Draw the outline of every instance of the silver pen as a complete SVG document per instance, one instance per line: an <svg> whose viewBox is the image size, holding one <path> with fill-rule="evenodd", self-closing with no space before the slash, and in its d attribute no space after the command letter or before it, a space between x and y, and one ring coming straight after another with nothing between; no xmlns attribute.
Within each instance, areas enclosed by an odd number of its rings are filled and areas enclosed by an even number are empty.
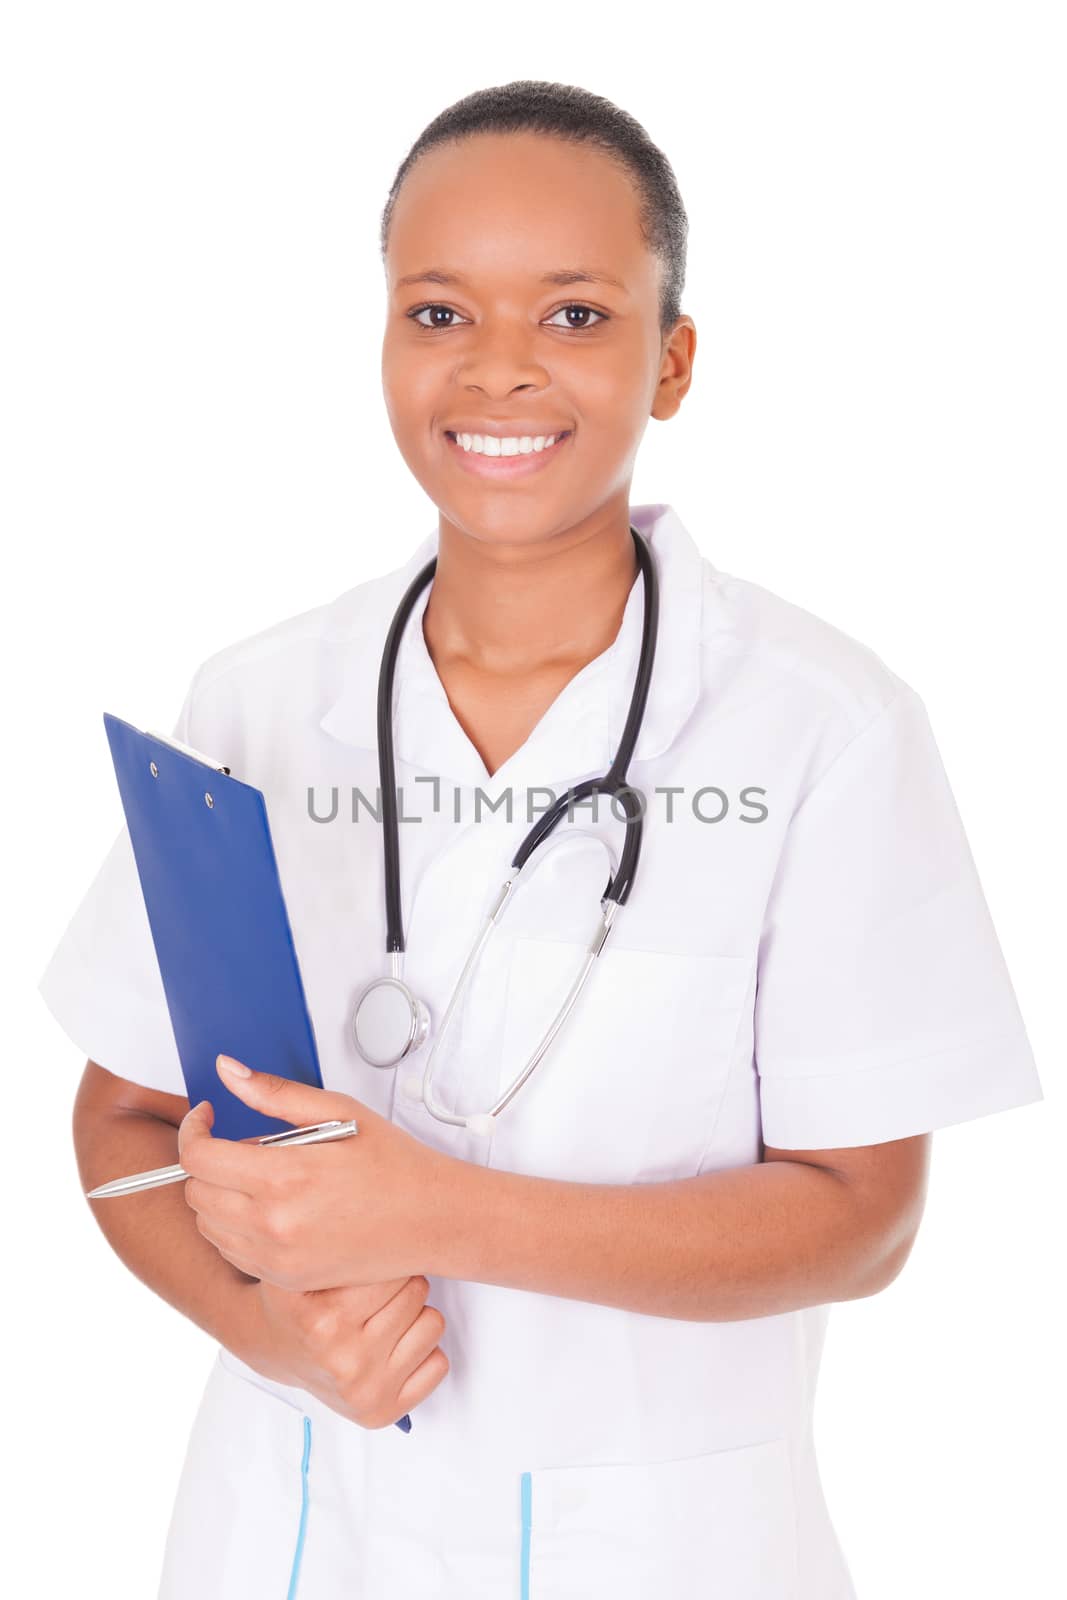
<svg viewBox="0 0 1067 1600"><path fill-rule="evenodd" d="M259 1138L253 1142L263 1145L270 1144L300 1145L329 1142L349 1137L358 1133L356 1120L343 1121L335 1119L318 1124L286 1130ZM189 1176L179 1163L113 1180L87 1192L87 1198L100 1198L128 1194L181 1181Z"/></svg>

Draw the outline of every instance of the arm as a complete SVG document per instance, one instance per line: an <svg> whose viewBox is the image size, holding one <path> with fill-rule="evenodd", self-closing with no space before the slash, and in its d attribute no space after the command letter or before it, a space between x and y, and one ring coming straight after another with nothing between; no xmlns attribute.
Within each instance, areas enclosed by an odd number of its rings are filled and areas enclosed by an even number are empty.
<svg viewBox="0 0 1067 1600"><path fill-rule="evenodd" d="M439 1311L425 1302L429 1284L424 1275L408 1275L358 1288L341 1287L320 1292L290 1292L243 1273L202 1235L183 1182L121 1198L92 1201L94 1214L113 1249L142 1282L265 1376L308 1390L345 1418L368 1428L385 1427L416 1406L445 1378L449 1363L439 1343L446 1322ZM91 1060L86 1065L72 1115L80 1179L86 1190L119 1175L172 1164L179 1159L179 1126L188 1110L186 1098L148 1089L111 1074Z"/></svg>
<svg viewBox="0 0 1067 1600"><path fill-rule="evenodd" d="M256 1313L255 1282L222 1258L198 1230L195 1216L186 1203L183 1184L176 1184L120 1199L102 1199L90 1202L94 1216L114 1251L141 1281L217 1340L238 1351L248 1347ZM85 1068L73 1108L73 1135L81 1184L84 1191L118 1176L175 1163L178 1159L178 1125L189 1108L185 1098L146 1088L114 1075L90 1060Z"/></svg>
<svg viewBox="0 0 1067 1600"><path fill-rule="evenodd" d="M765 1147L761 1163L665 1182L616 1186L530 1177L464 1161L430 1146L350 1096L283 1080L219 1058L219 1069L241 1100L294 1124L354 1116L361 1131L349 1142L284 1152L214 1140L197 1129L182 1160L194 1175L187 1188L202 1229L228 1261L284 1287L309 1289L365 1282L416 1270L688 1320L737 1320L874 1294L890 1283L905 1262L917 1232L925 1198L929 1134L862 1147L805 1151Z"/></svg>
<svg viewBox="0 0 1067 1600"><path fill-rule="evenodd" d="M763 1163L674 1181L628 1186L577 1183L528 1177L456 1162L450 1172L452 1205L430 1269L436 1273L599 1303L666 1317L713 1321L756 1317L878 1293L900 1272L916 1236L925 1199L930 1138L928 1134L869 1146L823 1151L764 1149Z"/></svg>

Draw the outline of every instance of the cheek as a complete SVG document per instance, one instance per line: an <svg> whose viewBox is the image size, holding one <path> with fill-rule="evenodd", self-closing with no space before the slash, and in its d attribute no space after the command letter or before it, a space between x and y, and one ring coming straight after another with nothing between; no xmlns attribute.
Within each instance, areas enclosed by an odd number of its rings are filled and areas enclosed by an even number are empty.
<svg viewBox="0 0 1067 1600"><path fill-rule="evenodd" d="M624 441L638 442L647 423L658 376L658 369L650 362L642 340L636 337L613 340L611 347L602 351L600 361L588 360L580 378L574 378L585 429L612 443L617 450Z"/></svg>
<svg viewBox="0 0 1067 1600"><path fill-rule="evenodd" d="M382 348L382 391L391 426L404 456L412 449L424 450L430 436L442 388L448 369L444 352L412 347L413 336L406 329L404 333L387 331Z"/></svg>

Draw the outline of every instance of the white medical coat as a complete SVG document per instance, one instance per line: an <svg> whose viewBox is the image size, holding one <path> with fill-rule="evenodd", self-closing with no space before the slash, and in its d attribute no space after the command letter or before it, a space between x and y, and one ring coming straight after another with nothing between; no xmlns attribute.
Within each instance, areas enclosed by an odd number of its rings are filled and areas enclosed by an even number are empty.
<svg viewBox="0 0 1067 1600"><path fill-rule="evenodd" d="M563 1179L640 1185L759 1162L762 1145L819 1149L891 1141L1043 1098L1034 1059L922 700L867 647L760 586L715 569L668 505L630 508L658 563L661 629L651 690L629 777L647 805L637 882L579 1003L546 1059L500 1119L491 1141L435 1121L405 1090L429 1045L397 1072L372 1069L354 1050L352 1004L369 980L386 972L381 828L358 796L377 803L376 684L383 640L401 593L438 546L435 529L402 567L212 655L195 673L174 732L264 791L327 1088L348 1092L439 1149L498 1168ZM705 1595L723 1600L846 1600L855 1593L820 1490L811 1416L828 1306L730 1323L683 1320L431 1275L430 1301L444 1313L449 1374L413 1414L413 1431L363 1429L220 1349L193 1431L166 1549L163 1600L341 1600L628 1600ZM522 746L492 777L452 712L422 637L423 591L402 638L395 690L395 742L403 815L400 850L407 978L437 1019L520 839L555 794L608 768L624 722L641 642L642 579L635 580L616 641L567 684ZM435 1078L438 1101L465 1111L485 1111L512 1077L575 972L606 882L605 852L575 831L547 856L495 934ZM81 1052L119 1076L179 1094L185 1091L126 829L122 829L40 982L45 1001ZM605 801L575 810L575 823L619 844L622 827Z"/></svg>

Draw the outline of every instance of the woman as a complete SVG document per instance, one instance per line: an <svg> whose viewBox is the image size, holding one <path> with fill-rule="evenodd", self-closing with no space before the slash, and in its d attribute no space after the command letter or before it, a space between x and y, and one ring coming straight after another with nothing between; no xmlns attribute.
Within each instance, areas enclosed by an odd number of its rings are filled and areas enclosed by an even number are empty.
<svg viewBox="0 0 1067 1600"><path fill-rule="evenodd" d="M680 310L687 221L668 162L629 115L579 88L522 82L468 96L428 126L399 170L382 222L389 299L381 371L398 448L439 511L438 526L399 568L214 655L197 670L174 732L264 790L327 1087L289 1085L220 1058L223 1080L247 1103L295 1124L355 1116L361 1133L343 1144L282 1152L212 1138L210 1106L188 1107L125 829L52 960L41 991L88 1060L76 1110L77 1146L84 1185L180 1158L191 1180L97 1213L130 1268L221 1342L194 1431L167 1544L163 1597L565 1597L715 1594L734 1600L842 1600L854 1592L820 1490L811 1429L814 1388L829 1303L878 1293L901 1271L921 1220L931 1130L1042 1097L1027 1037L921 700L875 654L815 617L711 565L669 505L629 505L634 460L648 420L675 416L691 383L696 327ZM388 971L381 830L367 808L381 779L375 687L396 608L435 556L400 635L391 715L401 808L399 859L406 983L428 1004L430 1035L383 1072L362 1053L352 1019L359 996ZM628 742L627 713L648 652L652 585L661 622L625 796L585 795L552 836L489 944L437 1058L430 1110L422 1076L456 980L528 827L568 789L605 774ZM599 925L599 906L633 806L644 812L634 881L577 1004L534 1073L486 1127L463 1123L499 1101L542 1036Z"/></svg>

